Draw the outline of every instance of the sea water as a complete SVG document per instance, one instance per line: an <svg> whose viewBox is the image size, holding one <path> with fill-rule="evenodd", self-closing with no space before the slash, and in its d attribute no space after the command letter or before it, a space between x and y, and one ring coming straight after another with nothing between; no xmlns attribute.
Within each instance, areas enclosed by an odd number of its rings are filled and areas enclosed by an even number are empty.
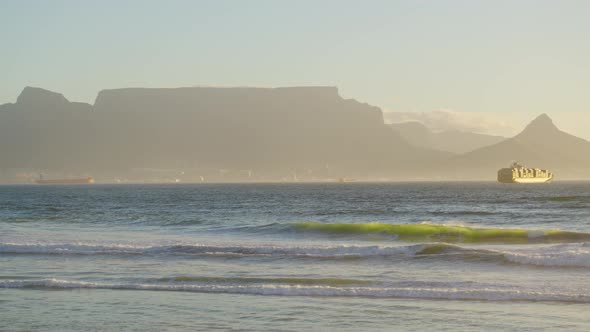
<svg viewBox="0 0 590 332"><path fill-rule="evenodd" d="M312 184L185 184L156 185L0 186L0 331L237 330L271 330L290 331L313 330L438 330L461 331L498 330L539 331L590 331L590 182L560 182L538 185L510 185L482 183L334 183Z"/></svg>

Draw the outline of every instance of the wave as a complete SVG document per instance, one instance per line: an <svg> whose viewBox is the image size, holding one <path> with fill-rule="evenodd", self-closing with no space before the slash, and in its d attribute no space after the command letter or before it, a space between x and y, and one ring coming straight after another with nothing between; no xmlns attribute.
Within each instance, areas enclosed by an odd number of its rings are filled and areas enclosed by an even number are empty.
<svg viewBox="0 0 590 332"><path fill-rule="evenodd" d="M337 223L302 222L292 224L295 230L301 232L312 232L334 236L351 235L385 235L394 236L397 240L414 241L436 241L454 243L491 243L514 244L543 243L566 243L590 241L590 233L586 233L558 230L539 230L492 228L479 228L457 225L435 224L396 224L374 223Z"/></svg>
<svg viewBox="0 0 590 332"><path fill-rule="evenodd" d="M441 215L460 216L488 216L497 214L495 212L485 211L479 211L465 210L463 211L436 211L430 212L431 214L436 215Z"/></svg>
<svg viewBox="0 0 590 332"><path fill-rule="evenodd" d="M188 220L174 221L168 222L163 225L168 226L185 226L200 225L208 223L204 220L198 219L190 219Z"/></svg>
<svg viewBox="0 0 590 332"><path fill-rule="evenodd" d="M182 283L109 283L74 281L55 279L44 279L40 280L0 280L0 288L33 289L102 289L125 290L160 291L173 291L224 294L238 294L290 296L355 297L406 298L453 300L520 301L553 301L583 303L590 303L590 294L583 294L545 291L523 290L519 288L507 289L488 287L479 288L475 287L380 287L341 287L321 285L279 285L273 284L251 285L205 285Z"/></svg>
<svg viewBox="0 0 590 332"><path fill-rule="evenodd" d="M498 251L507 261L520 264L552 267L577 267L590 268L590 247L585 244L577 246L559 246L544 248L536 250L504 251Z"/></svg>
<svg viewBox="0 0 590 332"><path fill-rule="evenodd" d="M15 223L26 223L33 222L36 220L26 219L10 219L6 220L2 220L2 222Z"/></svg>
<svg viewBox="0 0 590 332"><path fill-rule="evenodd" d="M157 282L200 282L222 284L281 284L304 285L327 285L331 286L354 285L362 285L371 284L371 281L366 280L339 278L298 278L294 277L284 278L267 278L245 277L212 277L176 276L156 279Z"/></svg>
<svg viewBox="0 0 590 332"><path fill-rule="evenodd" d="M570 202L574 201L585 202L590 202L590 196L551 196L547 197L541 197L540 200L550 201L555 202Z"/></svg>
<svg viewBox="0 0 590 332"><path fill-rule="evenodd" d="M247 245L225 246L218 246L199 244L184 244L147 246L124 244L102 244L80 243L58 244L30 244L0 243L0 254L57 255L183 255L196 258L251 257L275 257L336 260L341 259L381 259L390 260L394 258L405 259L413 259L456 260L474 262L480 262L505 263L551 267L565 267L590 268L590 246L585 243L563 244L532 248L504 250L462 246L446 243L427 243L393 246L368 246L346 245L324 246L285 246L263 245L251 246Z"/></svg>
<svg viewBox="0 0 590 332"><path fill-rule="evenodd" d="M141 254L146 252L144 251L153 247L148 246L141 246L122 244L103 244L81 243L77 242L73 243L0 243L0 254L61 254L84 255L109 254Z"/></svg>
<svg viewBox="0 0 590 332"><path fill-rule="evenodd" d="M255 246L245 245L225 246L221 245L189 244L158 245L150 246L126 244L104 244L82 243L49 244L41 243L0 243L0 253L7 254L56 254L61 255L65 254L78 255L116 255L183 254L206 255L287 256L335 257L340 256L378 256L400 254L413 254L423 249L423 245L400 246L394 247L341 245L333 246L286 246L264 245Z"/></svg>

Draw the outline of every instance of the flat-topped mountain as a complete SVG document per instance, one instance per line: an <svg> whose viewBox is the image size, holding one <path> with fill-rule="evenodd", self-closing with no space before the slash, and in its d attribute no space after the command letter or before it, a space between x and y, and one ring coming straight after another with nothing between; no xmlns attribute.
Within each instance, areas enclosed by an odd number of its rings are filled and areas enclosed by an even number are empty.
<svg viewBox="0 0 590 332"><path fill-rule="evenodd" d="M351 100L342 99L335 88L190 88L168 89L125 89L100 91L95 103L96 121L99 127L110 127L106 145L114 148L115 153L124 155L131 151L135 152L128 162L136 167L147 164L157 167L173 167L174 163L204 164L211 167L265 170L270 173L273 169L305 168L344 167L348 173L354 168L361 169L374 167L377 160L393 162L394 158L388 157L386 151L390 146L382 141L393 136L383 123L382 114L379 108ZM129 139L130 132L134 138Z"/></svg>
<svg viewBox="0 0 590 332"><path fill-rule="evenodd" d="M409 122L395 123L390 125L392 129L401 135L407 142L416 146L459 154L470 152L479 148L495 144L504 140L505 137L475 133L456 130L450 130L439 132L434 132L420 122L414 121Z"/></svg>
<svg viewBox="0 0 590 332"><path fill-rule="evenodd" d="M193 170L195 178L205 171L220 174L240 172L275 177L291 176L300 177L304 175L315 178L354 177L366 178L401 174L402 170L412 170L416 164L429 163L447 157L447 153L411 146L384 124L381 110L377 107L340 97L335 87L254 88L222 88L196 87L167 89L132 88L104 90L99 93L94 105L69 102L63 95L36 88L25 88L15 104L3 105L0 113L2 153L10 158L3 158L0 162L1 169L16 169L21 168L70 172L122 174L136 169L160 169Z"/></svg>

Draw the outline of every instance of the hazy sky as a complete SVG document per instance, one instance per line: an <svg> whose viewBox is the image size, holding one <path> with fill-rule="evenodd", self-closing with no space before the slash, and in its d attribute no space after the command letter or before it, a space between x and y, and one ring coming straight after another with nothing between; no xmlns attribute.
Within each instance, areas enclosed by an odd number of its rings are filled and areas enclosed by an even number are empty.
<svg viewBox="0 0 590 332"><path fill-rule="evenodd" d="M426 112L444 109L456 112L485 112L490 116L508 122L546 112L565 128L589 139L590 125L588 89L590 82L590 1L472 1L342 1L299 0L237 1L58 1L0 0L0 103L13 102L24 86L31 85L61 92L70 100L92 102L100 89L134 86L169 87L201 85L252 86L334 85L339 87L342 95L382 107L385 111Z"/></svg>

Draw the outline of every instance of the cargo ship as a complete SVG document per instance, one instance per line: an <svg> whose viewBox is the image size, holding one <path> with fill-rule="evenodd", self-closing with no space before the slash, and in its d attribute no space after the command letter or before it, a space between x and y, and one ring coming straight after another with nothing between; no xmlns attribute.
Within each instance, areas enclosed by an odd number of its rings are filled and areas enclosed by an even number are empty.
<svg viewBox="0 0 590 332"><path fill-rule="evenodd" d="M94 178L92 177L80 178L74 178L52 179L45 179L41 176L38 180L34 181L38 184L89 184L94 183Z"/></svg>
<svg viewBox="0 0 590 332"><path fill-rule="evenodd" d="M552 181L554 176L552 172L545 170L537 168L528 168L521 164L517 162L513 162L509 168L503 168L498 171L498 181L502 183L547 183Z"/></svg>

